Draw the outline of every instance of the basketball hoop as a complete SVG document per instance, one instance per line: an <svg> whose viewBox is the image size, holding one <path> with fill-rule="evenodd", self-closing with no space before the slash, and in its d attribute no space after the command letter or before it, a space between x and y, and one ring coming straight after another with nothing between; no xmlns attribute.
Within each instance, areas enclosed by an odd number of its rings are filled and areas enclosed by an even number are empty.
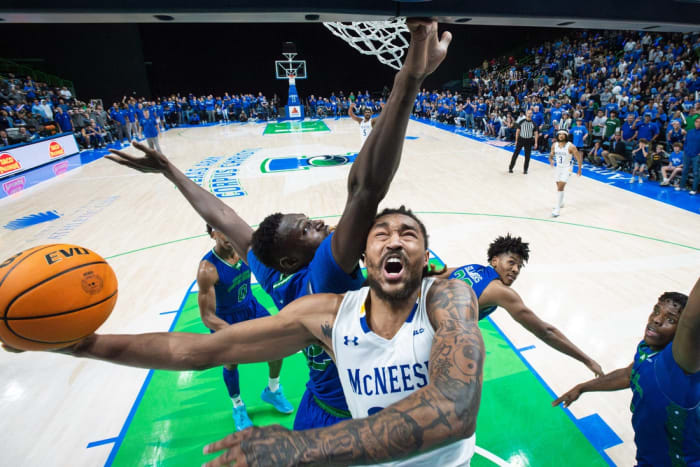
<svg viewBox="0 0 700 467"><path fill-rule="evenodd" d="M362 54L376 56L380 62L397 70L401 68L402 64L401 59L409 45L409 43L402 33L408 33L409 31L405 23L405 18L401 17L385 21L343 23L339 22L324 22L324 26L336 36L341 38Z"/></svg>

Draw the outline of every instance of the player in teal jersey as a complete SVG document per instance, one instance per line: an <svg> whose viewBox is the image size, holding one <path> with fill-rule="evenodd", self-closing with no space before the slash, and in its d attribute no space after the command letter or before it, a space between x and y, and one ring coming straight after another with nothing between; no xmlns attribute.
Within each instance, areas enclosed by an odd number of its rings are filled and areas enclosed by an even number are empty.
<svg viewBox="0 0 700 467"><path fill-rule="evenodd" d="M525 262L529 261L529 244L522 241L521 237L514 237L509 234L496 238L489 246L487 257L489 262L487 266L476 264L467 265L457 268L448 268L440 277L462 280L472 287L478 299L479 307L479 320L484 318L500 307L505 309L515 320L541 340L553 348L580 361L598 376L605 374L599 364L575 345L554 326L540 319L523 301L517 292L511 287L517 278Z"/></svg>
<svg viewBox="0 0 700 467"><path fill-rule="evenodd" d="M141 171L162 173L177 187L207 223L230 239L234 249L241 259L247 262L260 284L280 308L301 296L317 293L342 293L360 288L364 280L359 270L359 261L365 247L367 235L373 223L379 202L384 198L399 164L406 130L412 107L423 80L434 71L445 58L451 37L446 31L440 40L436 21L407 20L411 38L403 66L396 75L392 92L379 119L351 168L347 184L348 196L343 213L334 232L320 220L312 220L304 214L273 214L264 219L256 231L227 204L190 180L164 156L138 143L133 145L144 153L144 157L137 157L121 151L112 151L111 160ZM350 416L335 366L330 357L318 343L305 349L309 361L310 377L306 392L298 408L295 428L302 429L330 425Z"/></svg>
<svg viewBox="0 0 700 467"><path fill-rule="evenodd" d="M660 296L647 321L643 340L638 345L634 360L629 366L614 371L603 377L577 385L554 401L551 405L563 404L566 408L585 392L617 390L631 388L633 392L631 407L632 421L637 449L636 458L638 467L663 467L700 466L700 278L691 292L690 297L678 292L666 292Z"/></svg>
<svg viewBox="0 0 700 467"><path fill-rule="evenodd" d="M251 291L251 270L238 256L233 249L231 242L220 232L207 225L207 232L216 243L213 249L204 256L198 268L197 281L199 289L198 302L203 323L209 328L212 333L239 322L270 316L269 312L255 300ZM242 430L253 425L248 415L240 394L239 376L236 364L225 364L223 368L223 378L233 405L233 416L237 430ZM279 383L279 377L283 360L269 361L269 378L268 385L261 394L261 399L275 407L279 412L287 414L292 413L294 409L287 400Z"/></svg>

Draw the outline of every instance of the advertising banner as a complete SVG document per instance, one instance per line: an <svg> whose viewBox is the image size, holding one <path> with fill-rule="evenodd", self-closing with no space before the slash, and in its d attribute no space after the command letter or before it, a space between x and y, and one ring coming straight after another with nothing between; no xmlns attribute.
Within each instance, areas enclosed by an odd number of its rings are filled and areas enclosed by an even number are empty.
<svg viewBox="0 0 700 467"><path fill-rule="evenodd" d="M62 158L75 154L79 152L77 142L72 134L67 134L49 138L43 139L33 143L21 146L0 149L0 178L8 177Z"/></svg>

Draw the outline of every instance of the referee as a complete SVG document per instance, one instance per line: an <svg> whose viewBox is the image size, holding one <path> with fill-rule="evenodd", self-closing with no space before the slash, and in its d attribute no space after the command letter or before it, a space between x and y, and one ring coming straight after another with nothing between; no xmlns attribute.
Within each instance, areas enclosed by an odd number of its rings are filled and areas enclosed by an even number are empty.
<svg viewBox="0 0 700 467"><path fill-rule="evenodd" d="M513 169L521 149L524 148L525 152L524 174L527 174L531 155L532 148L537 149L537 142L538 132L535 124L532 120L532 110L527 110L525 119L516 124L517 128L515 138L516 146L509 165L509 173L513 173Z"/></svg>

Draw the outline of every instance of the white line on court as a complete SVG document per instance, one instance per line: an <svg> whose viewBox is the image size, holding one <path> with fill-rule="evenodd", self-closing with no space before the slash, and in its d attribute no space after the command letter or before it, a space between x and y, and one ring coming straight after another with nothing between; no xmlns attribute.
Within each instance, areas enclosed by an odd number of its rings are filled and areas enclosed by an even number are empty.
<svg viewBox="0 0 700 467"><path fill-rule="evenodd" d="M495 464L501 467L513 467L513 465L507 462L495 455L478 446L475 446L475 453L481 456Z"/></svg>

